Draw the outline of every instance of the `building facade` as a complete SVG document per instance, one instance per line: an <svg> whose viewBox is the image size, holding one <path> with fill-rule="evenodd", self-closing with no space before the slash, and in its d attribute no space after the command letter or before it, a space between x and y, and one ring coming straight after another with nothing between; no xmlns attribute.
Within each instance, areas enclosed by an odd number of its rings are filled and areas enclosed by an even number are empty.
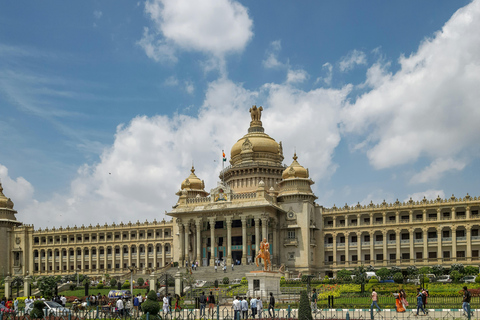
<svg viewBox="0 0 480 320"><path fill-rule="evenodd" d="M243 264L253 262L261 240L265 238L270 242L271 261L276 269L283 265L289 271L333 276L343 268L351 269L360 265L371 265L375 267L441 265L447 267L452 264L479 265L480 237L480 198L474 197L455 198L400 202L325 208L316 202L308 169L301 166L295 153L290 165L284 165L283 145L266 134L261 121L262 108L253 106L250 110L252 120L246 134L235 143L231 150L230 163L220 174L220 180L216 187L207 192L203 181L196 175L193 166L190 174L181 184L176 203L168 214L173 220L168 221L73 227L38 230L17 220L13 202L5 196L0 184L0 241L5 246L0 246L0 265L7 275L39 275L83 273L93 275L123 275L132 266L145 272L156 270L172 262L183 265L196 261L203 266L212 266L218 259L230 264L239 261Z"/></svg>

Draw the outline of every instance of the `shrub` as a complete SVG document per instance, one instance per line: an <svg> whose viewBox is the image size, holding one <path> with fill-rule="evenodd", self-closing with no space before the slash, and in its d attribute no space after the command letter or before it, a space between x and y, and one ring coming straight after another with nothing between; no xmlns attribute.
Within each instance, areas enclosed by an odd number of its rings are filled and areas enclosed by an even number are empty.
<svg viewBox="0 0 480 320"><path fill-rule="evenodd" d="M298 319L307 320L312 320L312 312L309 301L308 296L306 291L302 291L301 293L299 306L298 313Z"/></svg>
<svg viewBox="0 0 480 320"><path fill-rule="evenodd" d="M454 270L450 272L450 276L451 276L453 282L458 283L459 279L463 276L462 275L458 270Z"/></svg>
<svg viewBox="0 0 480 320"><path fill-rule="evenodd" d="M242 285L247 285L248 283L247 279L245 278L247 277L242 277L241 282Z"/></svg>
<svg viewBox="0 0 480 320"><path fill-rule="evenodd" d="M127 279L122 286L122 289L129 289L130 287L130 283Z"/></svg>
<svg viewBox="0 0 480 320"><path fill-rule="evenodd" d="M146 301L142 303L141 308L144 313L145 313L142 317L141 319L146 319L146 314L149 313L149 319L161 319L159 315L158 317L158 313L160 310L160 305L157 301L157 297L156 292L152 290L148 292L147 299Z"/></svg>
<svg viewBox="0 0 480 320"><path fill-rule="evenodd" d="M368 282L370 284L374 284L379 283L379 280L374 276L372 276Z"/></svg>
<svg viewBox="0 0 480 320"><path fill-rule="evenodd" d="M452 264L450 270L450 274L454 271L458 271L460 273L464 273L465 269L466 268L462 265L464 264L458 263L459 264L455 263L457 264Z"/></svg>
<svg viewBox="0 0 480 320"><path fill-rule="evenodd" d="M280 283L281 285L286 283L286 281L284 276L283 275L280 279Z"/></svg>
<svg viewBox="0 0 480 320"><path fill-rule="evenodd" d="M33 308L31 312L30 313L30 317L33 318L37 319L38 318L43 318L44 314L43 310L44 306L44 302L40 300L36 300L33 304Z"/></svg>
<svg viewBox="0 0 480 320"><path fill-rule="evenodd" d="M110 281L110 285L111 287L115 287L117 283L117 280L114 278L113 277Z"/></svg>
<svg viewBox="0 0 480 320"><path fill-rule="evenodd" d="M478 275L475 279L476 284L477 283L480 283L480 275Z"/></svg>
<svg viewBox="0 0 480 320"><path fill-rule="evenodd" d="M69 287L70 291L74 291L76 288L76 284L73 283L69 285Z"/></svg>
<svg viewBox="0 0 480 320"><path fill-rule="evenodd" d="M104 288L104 284L103 283L99 283L98 285L97 283L96 289L103 289Z"/></svg>
<svg viewBox="0 0 480 320"><path fill-rule="evenodd" d="M144 279L140 277L140 278L137 279L137 286L143 286L144 282Z"/></svg>
<svg viewBox="0 0 480 320"><path fill-rule="evenodd" d="M471 266L466 266L464 269L464 273L467 275L473 275L477 274L479 269L477 267Z"/></svg>
<svg viewBox="0 0 480 320"><path fill-rule="evenodd" d="M330 282L330 278L326 275L323 280L324 285L325 284L329 284Z"/></svg>
<svg viewBox="0 0 480 320"><path fill-rule="evenodd" d="M219 285L218 280L215 280L214 283L214 287L217 288L218 288Z"/></svg>
<svg viewBox="0 0 480 320"><path fill-rule="evenodd" d="M396 283L403 283L403 279L404 279L402 274L401 272L397 272L393 274L393 279L395 282Z"/></svg>
<svg viewBox="0 0 480 320"><path fill-rule="evenodd" d="M222 281L223 284L229 284L229 278L228 277L224 277Z"/></svg>
<svg viewBox="0 0 480 320"><path fill-rule="evenodd" d="M430 278L426 277L424 277L423 282L425 283L429 283L430 282Z"/></svg>
<svg viewBox="0 0 480 320"><path fill-rule="evenodd" d="M381 278L379 279L384 279L388 277L389 275L390 277L391 271L384 267L382 268L381 268L375 273Z"/></svg>

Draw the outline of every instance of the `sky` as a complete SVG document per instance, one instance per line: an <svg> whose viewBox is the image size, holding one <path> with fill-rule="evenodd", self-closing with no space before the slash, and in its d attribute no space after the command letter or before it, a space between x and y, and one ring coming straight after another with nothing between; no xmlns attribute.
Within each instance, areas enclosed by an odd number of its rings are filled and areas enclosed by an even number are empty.
<svg viewBox="0 0 480 320"><path fill-rule="evenodd" d="M177 201L176 193L194 163L197 176L205 182L207 192L217 186L223 149L229 158L232 145L247 132L250 119L248 110L252 105L263 106L262 122L266 133L283 144L285 164L290 165L295 150L299 163L309 169L318 204L325 207L386 202L452 197L479 196L480 162L480 0L472 1L249 1L215 0L81 1L48 1L0 1L0 176L5 195L14 201L18 220L38 228L143 221L161 221Z"/></svg>

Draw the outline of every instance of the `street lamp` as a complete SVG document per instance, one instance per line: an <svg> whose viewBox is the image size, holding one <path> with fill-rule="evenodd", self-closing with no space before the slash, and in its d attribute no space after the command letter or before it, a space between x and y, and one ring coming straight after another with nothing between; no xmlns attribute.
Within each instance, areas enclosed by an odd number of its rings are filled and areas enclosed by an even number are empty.
<svg viewBox="0 0 480 320"><path fill-rule="evenodd" d="M77 266L77 287L79 287L79 272L80 270Z"/></svg>
<svg viewBox="0 0 480 320"><path fill-rule="evenodd" d="M130 272L131 276L130 284L131 290L131 301L133 307L133 274L136 269L136 267L134 266L129 266L128 268Z"/></svg>

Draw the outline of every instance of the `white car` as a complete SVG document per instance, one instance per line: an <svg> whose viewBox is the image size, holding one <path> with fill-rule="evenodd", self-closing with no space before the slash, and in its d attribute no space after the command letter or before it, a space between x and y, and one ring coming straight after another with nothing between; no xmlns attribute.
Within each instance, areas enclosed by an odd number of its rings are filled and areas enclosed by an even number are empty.
<svg viewBox="0 0 480 320"><path fill-rule="evenodd" d="M46 308L46 316L48 316L52 315L56 317L61 317L59 316L67 315L71 313L70 309L66 308L59 304L55 302L51 301L44 301L44 312ZM30 314L33 308L33 303L30 303L25 309L25 314Z"/></svg>
<svg viewBox="0 0 480 320"><path fill-rule="evenodd" d="M465 283L475 283L476 276L470 275L468 276L466 276L462 278L462 281Z"/></svg>
<svg viewBox="0 0 480 320"><path fill-rule="evenodd" d="M438 277L436 281L442 283L451 283L452 281L452 280L449 275L443 275L439 277Z"/></svg>

